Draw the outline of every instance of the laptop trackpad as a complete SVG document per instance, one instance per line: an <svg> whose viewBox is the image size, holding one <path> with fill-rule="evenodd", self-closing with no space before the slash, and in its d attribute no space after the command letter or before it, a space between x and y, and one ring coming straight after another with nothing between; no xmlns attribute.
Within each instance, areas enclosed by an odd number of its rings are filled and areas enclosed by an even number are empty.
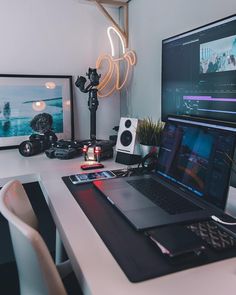
<svg viewBox="0 0 236 295"><path fill-rule="evenodd" d="M151 207L156 207L156 205L137 191L138 190L136 190L129 187L127 189L125 188L118 189L113 191L112 194L106 192L106 196L115 203L115 204L120 210L125 211L134 210Z"/></svg>

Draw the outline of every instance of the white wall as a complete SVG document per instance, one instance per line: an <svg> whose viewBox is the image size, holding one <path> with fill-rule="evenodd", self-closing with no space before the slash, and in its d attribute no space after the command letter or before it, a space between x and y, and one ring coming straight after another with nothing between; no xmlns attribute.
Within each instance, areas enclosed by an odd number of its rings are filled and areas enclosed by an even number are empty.
<svg viewBox="0 0 236 295"><path fill-rule="evenodd" d="M132 0L129 4L129 18L130 40L130 48L134 49L137 54L138 62L134 70L132 84L128 87L127 91L123 91L121 101L121 114L140 117L140 118L150 116L156 119L160 118L161 108L160 98L161 92L161 40L168 37L172 36L230 15L235 14L236 10L236 0L188 0L167 0L163 1L151 0Z"/></svg>
<svg viewBox="0 0 236 295"><path fill-rule="evenodd" d="M106 34L106 27L110 24L98 10L94 5L81 4L76 0L0 0L0 73L5 74L32 74L71 75L76 76L85 74L89 66L94 67L98 55L105 52L111 52ZM112 98L100 100L100 105L97 114L97 135L101 138L107 138L112 132L112 128L118 124L120 116L120 105L119 94L115 94ZM75 133L76 138L89 138L89 113L87 105L87 99L88 95L83 94L74 86ZM118 9L111 9L112 16L118 19Z"/></svg>

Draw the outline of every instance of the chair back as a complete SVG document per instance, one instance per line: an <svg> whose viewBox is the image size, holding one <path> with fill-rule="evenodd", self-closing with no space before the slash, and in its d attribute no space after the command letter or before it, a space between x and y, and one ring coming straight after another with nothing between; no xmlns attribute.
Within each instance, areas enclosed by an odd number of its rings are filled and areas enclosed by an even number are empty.
<svg viewBox="0 0 236 295"><path fill-rule="evenodd" d="M60 276L44 241L37 230L38 221L25 191L21 183L17 180L13 180L4 185L0 192L0 210L2 214L8 221L13 247L18 270L21 295L65 295L67 294Z"/></svg>

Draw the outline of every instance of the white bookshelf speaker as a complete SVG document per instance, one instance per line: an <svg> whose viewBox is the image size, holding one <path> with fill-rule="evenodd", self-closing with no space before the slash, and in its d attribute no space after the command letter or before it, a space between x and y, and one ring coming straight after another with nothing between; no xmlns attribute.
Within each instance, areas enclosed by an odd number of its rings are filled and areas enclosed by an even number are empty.
<svg viewBox="0 0 236 295"><path fill-rule="evenodd" d="M136 118L132 118L122 117L120 120L119 129L117 138L116 151L117 153L116 158L116 162L128 165L136 164L140 162L141 158L141 157L138 150L137 139L137 128L140 121Z"/></svg>

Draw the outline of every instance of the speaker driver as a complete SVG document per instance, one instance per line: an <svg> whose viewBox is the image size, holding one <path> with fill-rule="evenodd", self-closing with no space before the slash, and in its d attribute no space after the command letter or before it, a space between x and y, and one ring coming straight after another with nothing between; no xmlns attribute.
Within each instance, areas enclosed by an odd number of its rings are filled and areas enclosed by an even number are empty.
<svg viewBox="0 0 236 295"><path fill-rule="evenodd" d="M127 147L128 146L131 144L133 137L131 132L127 130L125 131L121 134L120 140L122 145Z"/></svg>
<svg viewBox="0 0 236 295"><path fill-rule="evenodd" d="M130 128L131 124L132 124L130 119L129 119L125 121L125 126L126 128Z"/></svg>

